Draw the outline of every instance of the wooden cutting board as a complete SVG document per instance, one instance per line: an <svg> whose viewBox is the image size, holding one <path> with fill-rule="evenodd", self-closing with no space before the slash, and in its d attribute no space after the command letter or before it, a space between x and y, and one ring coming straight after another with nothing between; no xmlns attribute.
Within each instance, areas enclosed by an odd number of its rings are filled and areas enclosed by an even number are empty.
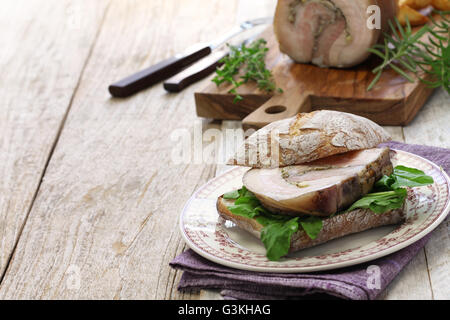
<svg viewBox="0 0 450 320"><path fill-rule="evenodd" d="M242 120L245 128L252 127L259 128L271 122L293 116L298 113L324 109L347 112L363 116L372 120L381 125L407 125L414 117L424 104L433 91L420 81L410 83L392 70L384 71L377 85L370 91L365 90L375 76L371 70L380 63L379 59L372 57L362 64L350 69L322 68L313 65L295 63L288 57L280 52L273 31L273 27L269 27L262 35L268 42L269 51L266 59L267 67L271 69L277 86L282 88L284 92L272 95L259 91L254 83L245 85L239 88L238 93L245 99L233 104L234 95L228 93L232 85L223 84L218 88L212 81L200 92L195 93L196 110L199 117L226 120Z"/></svg>

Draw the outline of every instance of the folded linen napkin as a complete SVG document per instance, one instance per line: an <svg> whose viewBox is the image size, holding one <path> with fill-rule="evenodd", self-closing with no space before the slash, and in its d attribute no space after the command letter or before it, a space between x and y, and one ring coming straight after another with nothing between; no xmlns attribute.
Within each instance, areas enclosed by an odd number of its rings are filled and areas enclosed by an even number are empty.
<svg viewBox="0 0 450 320"><path fill-rule="evenodd" d="M340 298L360 300L371 299L376 299L396 276L414 257L423 247L431 236L428 235L413 244L401 250L387 256L365 263L349 267L320 272L295 274L263 273L239 270L216 264L200 256L189 249L177 257L170 263L171 267L184 271L178 287L179 290L220 289L222 296L226 299L297 299L320 298ZM450 149L405 144L398 142L390 142L382 145L417 154L432 161L443 168L446 172L450 172ZM380 267L380 282L379 289L370 289L367 283L369 274L366 270L371 264Z"/></svg>

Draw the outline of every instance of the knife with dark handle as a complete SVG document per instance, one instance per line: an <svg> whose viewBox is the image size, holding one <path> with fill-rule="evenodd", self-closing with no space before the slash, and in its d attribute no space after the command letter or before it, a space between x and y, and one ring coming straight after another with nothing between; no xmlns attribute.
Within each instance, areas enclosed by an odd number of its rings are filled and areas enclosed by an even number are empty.
<svg viewBox="0 0 450 320"><path fill-rule="evenodd" d="M212 52L214 53L202 59L198 62L172 77L164 82L163 85L166 91L173 92L179 92L188 86L206 77L213 72L224 63L220 61L229 54L229 49L228 48ZM247 39L241 43L238 47L240 47L243 45L247 45L251 43L257 38L258 34Z"/></svg>
<svg viewBox="0 0 450 320"><path fill-rule="evenodd" d="M108 89L112 96L117 97L127 97L156 83L169 78L193 63L210 54L215 49L227 41L227 40L244 31L259 25L265 24L271 21L271 16L243 22L215 41L208 44L198 45L187 50L183 53L167 59L139 72L110 85Z"/></svg>
<svg viewBox="0 0 450 320"><path fill-rule="evenodd" d="M184 52L162 61L152 66L119 81L109 86L109 91L113 97L126 97L131 95L165 79L177 73L181 70L193 63L210 54L212 50L210 46L204 45L197 45L188 49Z"/></svg>
<svg viewBox="0 0 450 320"><path fill-rule="evenodd" d="M179 92L188 86L204 78L216 70L216 68L222 65L221 60L228 55L228 50L220 50L214 52L210 55L202 59L198 62L172 77L164 82L163 85L165 89L170 92Z"/></svg>

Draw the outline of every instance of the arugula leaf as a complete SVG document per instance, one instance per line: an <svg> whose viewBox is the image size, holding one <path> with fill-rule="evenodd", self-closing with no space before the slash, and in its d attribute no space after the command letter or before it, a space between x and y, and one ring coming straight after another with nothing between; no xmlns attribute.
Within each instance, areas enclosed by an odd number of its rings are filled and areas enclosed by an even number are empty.
<svg viewBox="0 0 450 320"><path fill-rule="evenodd" d="M237 199L243 197L252 198L257 199L255 195L248 190L244 185L241 189L231 191L224 194L223 197L225 199Z"/></svg>
<svg viewBox="0 0 450 320"><path fill-rule="evenodd" d="M396 181L391 187L395 189L402 186L412 187L428 185L434 183L433 177L428 176L422 171L414 168L410 168L403 166L395 166L393 175L396 177Z"/></svg>
<svg viewBox="0 0 450 320"><path fill-rule="evenodd" d="M239 198L235 200L235 205L242 204L249 204L253 206L251 207L256 207L260 204L259 200L255 197L252 197L247 196L243 197L239 197Z"/></svg>
<svg viewBox="0 0 450 320"><path fill-rule="evenodd" d="M254 211L255 207L252 204L248 203L242 203L244 204L239 204L231 206L228 207L229 210L234 214L242 216L249 218L254 218L257 214L258 213Z"/></svg>
<svg viewBox="0 0 450 320"><path fill-rule="evenodd" d="M428 185L434 183L433 178L427 175L422 171L420 170L399 165L395 167L392 174L388 176L385 175L374 184L374 189L381 192L369 193L364 196L353 204L347 211L350 211L357 208L368 208L372 211L379 214L394 209L401 208L407 195L407 190L401 187L415 187Z"/></svg>
<svg viewBox="0 0 450 320"><path fill-rule="evenodd" d="M241 196L240 195L238 190L233 190L235 191L228 192L223 195L223 198L226 199L237 199Z"/></svg>
<svg viewBox="0 0 450 320"><path fill-rule="evenodd" d="M278 222L269 224L261 230L261 239L266 249L266 255L268 259L273 261L277 261L289 252L291 238L294 233L298 231L299 226L298 222L298 218L294 218L286 222Z"/></svg>
<svg viewBox="0 0 450 320"><path fill-rule="evenodd" d="M239 195L242 197L252 197L256 198L257 197L244 186L242 186L242 188L238 190Z"/></svg>
<svg viewBox="0 0 450 320"><path fill-rule="evenodd" d="M358 208L367 208L375 213L380 214L390 210L401 208L407 195L407 190L403 188L399 188L391 191L372 193L367 194L357 201L348 209L345 211L348 212L354 210Z"/></svg>
<svg viewBox="0 0 450 320"><path fill-rule="evenodd" d="M299 230L300 226L304 229L307 235L312 239L316 238L322 227L322 220L317 217L302 218L285 216L272 213L263 207L257 197L243 186L241 189L224 194L224 199L234 199L234 205L227 207L234 214L245 217L254 219L262 225L261 236L261 240L265 246L268 259L275 261L286 255L289 251L292 234Z"/></svg>
<svg viewBox="0 0 450 320"><path fill-rule="evenodd" d="M266 209L260 205L259 205L254 209L259 215L256 217L257 221L261 218L265 218L266 219L262 222L259 222L263 225L270 223L274 220L281 220L285 219L285 217L277 215L274 215L271 213Z"/></svg>
<svg viewBox="0 0 450 320"><path fill-rule="evenodd" d="M427 175L422 171L417 169L403 166L395 166L393 173L389 176L383 176L380 180L375 183L375 189L379 191L388 191L397 189L401 187L412 187L423 186L428 185L434 183L433 178Z"/></svg>
<svg viewBox="0 0 450 320"><path fill-rule="evenodd" d="M302 227L308 236L312 239L315 240L322 229L323 225L323 223L322 219L314 216L310 216L310 217L300 220L300 223Z"/></svg>
<svg viewBox="0 0 450 320"><path fill-rule="evenodd" d="M384 175L383 177L374 184L374 190L381 191L389 191L393 190L392 187L392 186L396 181L395 176L394 178L391 174L390 176Z"/></svg>

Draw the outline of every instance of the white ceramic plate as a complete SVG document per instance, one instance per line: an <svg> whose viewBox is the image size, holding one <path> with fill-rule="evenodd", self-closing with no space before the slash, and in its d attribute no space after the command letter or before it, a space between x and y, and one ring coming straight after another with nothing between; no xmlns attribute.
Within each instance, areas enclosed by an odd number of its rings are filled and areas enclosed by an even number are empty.
<svg viewBox="0 0 450 320"><path fill-rule="evenodd" d="M219 217L216 208L216 201L219 196L226 192L242 187L242 176L249 168L237 167L230 170L210 181L198 190L187 203L180 217L180 225L182 234L189 247L202 256L219 264L238 269L265 272L295 273L334 269L353 265L369 261L389 254L399 250L417 241L433 230L444 220L450 209L450 180L446 173L433 163L414 154L396 150L396 154L391 158L394 166L399 164L423 170L427 174L433 177L435 183L429 186L412 188L409 193L406 205L407 217L406 221L398 226L385 226L340 238L312 248L299 251L276 262L268 260L265 255L265 249L261 241L245 231L237 227L232 223Z"/></svg>

